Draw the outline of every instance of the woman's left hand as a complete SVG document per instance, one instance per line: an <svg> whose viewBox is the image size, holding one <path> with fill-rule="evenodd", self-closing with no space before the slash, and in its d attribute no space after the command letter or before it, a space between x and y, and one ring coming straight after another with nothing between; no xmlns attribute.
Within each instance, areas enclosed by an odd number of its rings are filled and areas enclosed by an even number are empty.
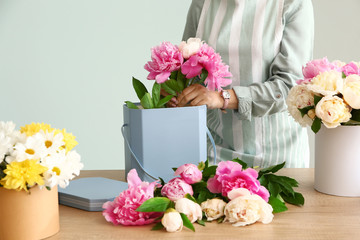
<svg viewBox="0 0 360 240"><path fill-rule="evenodd" d="M189 104L189 105L194 106L207 105L207 108L211 109L222 108L223 104L224 104L224 100L222 97L220 92L216 91L211 91L209 90L205 87L199 84L194 84L184 89L182 93L177 97L178 104L177 105L178 107L182 107Z"/></svg>

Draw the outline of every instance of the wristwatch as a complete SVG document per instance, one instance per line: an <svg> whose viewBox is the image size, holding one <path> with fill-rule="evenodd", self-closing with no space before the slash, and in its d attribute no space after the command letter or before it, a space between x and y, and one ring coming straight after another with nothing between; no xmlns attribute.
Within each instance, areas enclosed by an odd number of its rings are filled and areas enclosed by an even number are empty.
<svg viewBox="0 0 360 240"><path fill-rule="evenodd" d="M222 90L221 93L221 95L224 99L224 104L222 108L221 109L221 110L225 110L227 107L230 99L230 95L231 96L229 92L225 90Z"/></svg>

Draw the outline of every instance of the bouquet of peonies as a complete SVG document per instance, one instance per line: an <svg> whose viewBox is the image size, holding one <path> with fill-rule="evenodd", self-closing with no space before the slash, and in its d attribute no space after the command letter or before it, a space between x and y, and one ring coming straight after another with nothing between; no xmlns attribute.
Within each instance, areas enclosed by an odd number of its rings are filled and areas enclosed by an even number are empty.
<svg viewBox="0 0 360 240"><path fill-rule="evenodd" d="M185 164L174 170L176 177L165 183L160 177L160 182L156 181L151 183L141 181L135 169L131 170L128 174L128 189L123 192L111 202L103 203L103 214L106 220L116 225L141 225L156 223L152 230L164 229L169 232L181 231L184 226L194 231L193 222L204 226L206 221L229 222L236 226L244 226L258 222L269 224L273 218L273 213L287 211L286 202L297 205L304 205L303 195L292 189L298 186L297 181L291 178L274 174L284 166L285 162L281 164L257 171L253 168L248 167L246 163L238 159L230 161L223 161L217 165L209 166L208 161L202 162L197 166L193 164Z"/></svg>
<svg viewBox="0 0 360 240"><path fill-rule="evenodd" d="M322 123L328 128L334 128L340 125L360 125L360 63L351 62L347 64L339 61L329 62L327 58L322 59L314 60L306 64L303 68L304 79L298 80L297 85L290 89L289 94L286 101L288 106L288 110L294 119L303 126L310 126L315 133L319 131Z"/></svg>
<svg viewBox="0 0 360 240"><path fill-rule="evenodd" d="M80 161L80 155L73 149L77 144L75 138L71 133L67 133L65 129L60 130L52 128L50 125L42 123L34 123L21 127L19 131L15 129L15 124L11 122L0 122L0 187L19 191L23 190L28 191L33 187L37 186L49 189L57 185L64 188L69 184L69 181L79 174L84 165Z"/></svg>
<svg viewBox="0 0 360 240"><path fill-rule="evenodd" d="M163 42L162 44L151 49L151 60L145 65L145 69L150 72L147 78L149 80L155 80L152 91L152 96L147 90L145 86L138 80L133 77L133 86L143 108L147 109L152 108L161 108L173 97L178 95L184 89L192 84L201 84L205 86L210 90L220 90L231 83L231 74L228 69L229 67L223 63L220 55L212 48L198 38L190 38L186 41L181 42L179 46L174 45L169 42ZM138 107L133 102L126 101L127 107L137 109ZM160 93L161 88L170 94L161 99Z"/></svg>

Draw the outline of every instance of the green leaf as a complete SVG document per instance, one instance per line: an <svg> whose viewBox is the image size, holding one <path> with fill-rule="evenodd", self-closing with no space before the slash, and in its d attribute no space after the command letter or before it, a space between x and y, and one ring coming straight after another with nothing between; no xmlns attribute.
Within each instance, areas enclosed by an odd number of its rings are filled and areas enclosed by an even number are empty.
<svg viewBox="0 0 360 240"><path fill-rule="evenodd" d="M160 100L160 88L161 90L160 84L159 84L156 82L155 81L152 89L152 95L153 105L157 107Z"/></svg>
<svg viewBox="0 0 360 240"><path fill-rule="evenodd" d="M203 181L202 181L192 184L193 191L195 192L199 192L203 189L207 189L207 183Z"/></svg>
<svg viewBox="0 0 360 240"><path fill-rule="evenodd" d="M167 82L161 84L161 88L165 90L167 93L172 95L175 96L177 95L177 92L171 88L165 83Z"/></svg>
<svg viewBox="0 0 360 240"><path fill-rule="evenodd" d="M345 73L343 71L342 73L342 78L345 79L347 77Z"/></svg>
<svg viewBox="0 0 360 240"><path fill-rule="evenodd" d="M281 191L281 189L278 183L274 182L269 182L268 187L268 189L271 195L273 196L277 196Z"/></svg>
<svg viewBox="0 0 360 240"><path fill-rule="evenodd" d="M172 95L168 95L166 96L159 101L156 107L159 108L163 107L166 103L170 101L174 96Z"/></svg>
<svg viewBox="0 0 360 240"><path fill-rule="evenodd" d="M178 71L173 71L172 73L171 71L170 78L171 79L177 79Z"/></svg>
<svg viewBox="0 0 360 240"><path fill-rule="evenodd" d="M140 101L142 99L145 94L146 93L148 92L145 86L142 82L137 79L133 77L132 79L132 83L135 91Z"/></svg>
<svg viewBox="0 0 360 240"><path fill-rule="evenodd" d="M197 223L202 226L205 226L205 221L201 220L197 220Z"/></svg>
<svg viewBox="0 0 360 240"><path fill-rule="evenodd" d="M258 179L259 181L262 186L267 187L269 182L265 176L267 175L263 175L259 178Z"/></svg>
<svg viewBox="0 0 360 240"><path fill-rule="evenodd" d="M125 101L126 104L128 108L133 109L139 109L138 106L133 103L129 101Z"/></svg>
<svg viewBox="0 0 360 240"><path fill-rule="evenodd" d="M223 216L217 219L218 224L219 223L223 223L225 219L225 216Z"/></svg>
<svg viewBox="0 0 360 240"><path fill-rule="evenodd" d="M171 169L175 172L177 169L178 168L173 168Z"/></svg>
<svg viewBox="0 0 360 240"><path fill-rule="evenodd" d="M284 162L282 163L277 165L271 166L267 168L261 169L259 172L258 178L259 178L263 175L272 172L270 173L275 173L284 167L286 162Z"/></svg>
<svg viewBox="0 0 360 240"><path fill-rule="evenodd" d="M176 81L177 79L178 86L180 90L181 93L185 87L185 83L184 81L185 75L181 73L181 72L179 69L177 76Z"/></svg>
<svg viewBox="0 0 360 240"><path fill-rule="evenodd" d="M152 101L150 93L145 93L145 94L141 100L141 104L144 108L145 109L150 109L154 108L153 101Z"/></svg>
<svg viewBox="0 0 360 240"><path fill-rule="evenodd" d="M293 194L295 193L294 191L291 184L287 180L280 176L277 176L272 174L268 174L266 177L268 178L270 185L270 182L274 182L278 183L282 191L283 191L287 194L295 195Z"/></svg>
<svg viewBox="0 0 360 240"><path fill-rule="evenodd" d="M204 177L208 177L214 175L215 175L217 166L215 165L213 165L209 167L204 169L203 174L202 172L203 176Z"/></svg>
<svg viewBox="0 0 360 240"><path fill-rule="evenodd" d="M205 201L209 199L213 199L216 195L212 193L206 188L201 190L200 190L197 198L197 202L200 204Z"/></svg>
<svg viewBox="0 0 360 240"><path fill-rule="evenodd" d="M236 158L231 161L236 162L242 165L242 169L244 169L248 168L248 167L247 163L246 163L238 158Z"/></svg>
<svg viewBox="0 0 360 240"><path fill-rule="evenodd" d="M304 204L305 200L302 194L297 192L295 192L294 196L289 196L283 193L282 192L281 196L284 200L285 202L299 206L305 205Z"/></svg>
<svg viewBox="0 0 360 240"><path fill-rule="evenodd" d="M315 119L313 121L311 128L314 133L316 133L320 130L321 126L321 119L317 117L315 117Z"/></svg>
<svg viewBox="0 0 360 240"><path fill-rule="evenodd" d="M191 195L188 193L185 195L185 199L186 198L196 203L197 203L196 199Z"/></svg>
<svg viewBox="0 0 360 240"><path fill-rule="evenodd" d="M204 68L203 67L202 72L200 76L200 83L199 81L200 84L204 83L204 82L208 76L208 71Z"/></svg>
<svg viewBox="0 0 360 240"><path fill-rule="evenodd" d="M322 98L321 96L314 95L314 105L316 106L318 103Z"/></svg>
<svg viewBox="0 0 360 240"><path fill-rule="evenodd" d="M268 203L272 206L274 214L275 213L283 212L287 210L289 209L284 205L286 204L277 198L272 196L270 196Z"/></svg>
<svg viewBox="0 0 360 240"><path fill-rule="evenodd" d="M195 229L193 225L186 215L182 213L180 213L181 217L183 221L183 226L184 226L195 232Z"/></svg>
<svg viewBox="0 0 360 240"><path fill-rule="evenodd" d="M157 230L163 229L164 227L161 222L159 222L151 229L152 231Z"/></svg>
<svg viewBox="0 0 360 240"><path fill-rule="evenodd" d="M167 80L167 81L163 83L171 89L175 91L177 93L182 91L182 89L180 89L180 88L177 81L174 79L169 79L171 80Z"/></svg>
<svg viewBox="0 0 360 240"><path fill-rule="evenodd" d="M139 206L136 210L136 211L141 212L165 212L169 205L171 201L168 198L164 197L154 197L156 198L151 198L147 200Z"/></svg>
<svg viewBox="0 0 360 240"><path fill-rule="evenodd" d="M300 112L302 117L305 117L303 116L307 115L308 111L315 108L313 107L315 106L309 106L299 109L298 107L298 109Z"/></svg>

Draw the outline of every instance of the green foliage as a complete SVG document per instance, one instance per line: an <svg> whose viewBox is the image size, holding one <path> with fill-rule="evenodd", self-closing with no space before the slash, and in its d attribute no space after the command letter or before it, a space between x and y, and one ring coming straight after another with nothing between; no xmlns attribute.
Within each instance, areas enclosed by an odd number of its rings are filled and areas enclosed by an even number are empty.
<svg viewBox="0 0 360 240"><path fill-rule="evenodd" d="M321 126L321 119L317 117L315 117L312 124L311 128L314 133L316 133L320 130Z"/></svg>
<svg viewBox="0 0 360 240"><path fill-rule="evenodd" d="M275 173L285 166L285 162L283 163L260 170L258 179L259 179L261 185L267 188L270 194L269 203L273 208L275 213L285 211L287 210L285 203L293 204L301 207L304 203L304 199L301 193L295 192L293 188L298 187L298 183L295 179L285 176L280 176L273 174Z"/></svg>
<svg viewBox="0 0 360 240"><path fill-rule="evenodd" d="M150 230L154 230L152 231L156 230L160 230L164 228L164 227L161 222L160 222L156 223L156 225Z"/></svg>
<svg viewBox="0 0 360 240"><path fill-rule="evenodd" d="M174 95L169 95L162 98L160 93L161 89L161 85L156 82L154 82L154 84L152 88L152 95L150 94L143 83L142 83L137 79L133 77L133 86L136 93L139 99L141 104L144 109L163 108L167 102L169 102L173 96ZM133 109L140 109L135 104L129 101L125 101L126 104L128 108Z"/></svg>
<svg viewBox="0 0 360 240"><path fill-rule="evenodd" d="M248 167L247 163L246 163L238 158L234 158L236 159L231 160L238 163L241 165L242 165L242 169L244 169L248 168Z"/></svg>
<svg viewBox="0 0 360 240"><path fill-rule="evenodd" d="M351 116L351 120L356 121L356 124L359 124L360 122L360 110L358 109L353 109L351 112L352 118Z"/></svg>
<svg viewBox="0 0 360 240"><path fill-rule="evenodd" d="M141 212L165 212L168 208L171 202L172 201L165 197L155 197L147 200L140 206L136 209L136 211Z"/></svg>
<svg viewBox="0 0 360 240"><path fill-rule="evenodd" d="M300 109L298 109L300 112L302 117L303 117L307 114L309 110L314 109L314 106L308 106Z"/></svg>
<svg viewBox="0 0 360 240"><path fill-rule="evenodd" d="M182 213L180 213L181 217L183 221L183 226L184 226L195 232L195 229L193 225L186 215Z"/></svg>

